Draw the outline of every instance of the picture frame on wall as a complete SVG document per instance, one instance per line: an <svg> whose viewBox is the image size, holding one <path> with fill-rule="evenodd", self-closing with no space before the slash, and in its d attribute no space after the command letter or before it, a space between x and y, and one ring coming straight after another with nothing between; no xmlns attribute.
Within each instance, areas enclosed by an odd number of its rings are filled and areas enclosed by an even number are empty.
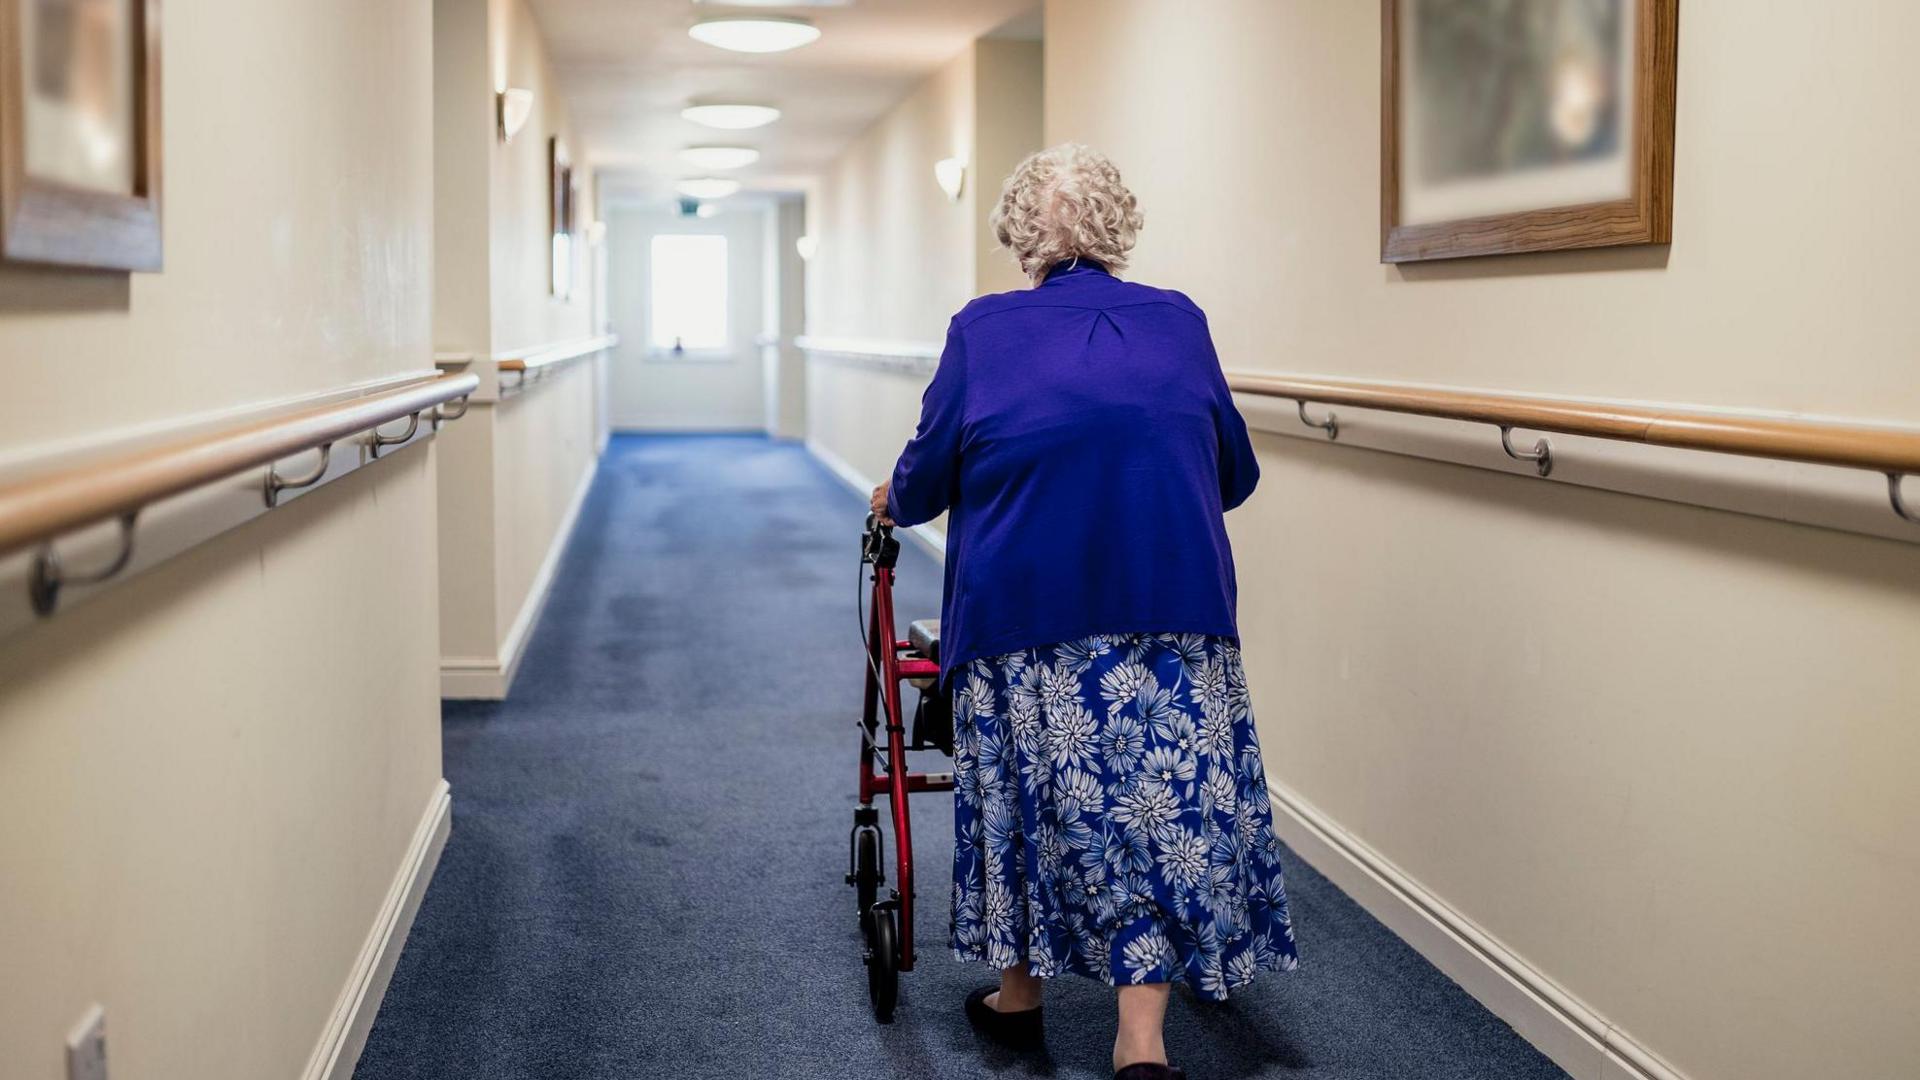
<svg viewBox="0 0 1920 1080"><path fill-rule="evenodd" d="M129 271L159 271L163 261L162 215L161 0L0 0L0 257L10 262Z"/></svg>
<svg viewBox="0 0 1920 1080"><path fill-rule="evenodd" d="M1489 255L1671 242L1678 0L1382 0L1382 122L1381 261L1395 263Z"/></svg>
<svg viewBox="0 0 1920 1080"><path fill-rule="evenodd" d="M557 299L571 299L573 282L573 241L575 230L575 208L576 196L572 166L564 143L557 136L549 138L551 251L550 294Z"/></svg>

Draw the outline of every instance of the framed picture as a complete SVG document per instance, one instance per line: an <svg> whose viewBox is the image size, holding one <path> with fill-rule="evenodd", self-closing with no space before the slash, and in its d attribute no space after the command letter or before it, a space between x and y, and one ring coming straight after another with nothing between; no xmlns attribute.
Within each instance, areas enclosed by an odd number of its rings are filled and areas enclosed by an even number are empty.
<svg viewBox="0 0 1920 1080"><path fill-rule="evenodd" d="M162 266L160 0L0 0L0 255L8 261L153 272Z"/></svg>
<svg viewBox="0 0 1920 1080"><path fill-rule="evenodd" d="M1497 254L1670 242L1678 0L1382 0L1382 261L1390 263Z"/></svg>
<svg viewBox="0 0 1920 1080"><path fill-rule="evenodd" d="M575 192L572 167L565 146L557 136L549 139L551 221L551 261L550 292L556 299L570 299L572 293L573 241L575 230Z"/></svg>

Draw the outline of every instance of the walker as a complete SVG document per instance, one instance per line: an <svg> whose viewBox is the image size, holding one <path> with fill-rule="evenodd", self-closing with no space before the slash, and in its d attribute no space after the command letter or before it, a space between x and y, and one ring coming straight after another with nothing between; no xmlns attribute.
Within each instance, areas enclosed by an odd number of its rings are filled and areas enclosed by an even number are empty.
<svg viewBox="0 0 1920 1080"><path fill-rule="evenodd" d="M914 966L913 931L914 892L908 794L954 789L953 773L914 773L907 770L906 752L936 749L953 756L953 730L950 703L939 690L939 620L913 622L906 640L896 640L892 591L899 546L892 529L869 514L862 540L861 567L871 567L871 601L862 621L866 659L864 703L861 727L859 793L850 840L848 883L856 888L856 909L863 935L871 1007L878 1023L891 1023L898 997L899 975ZM895 887L880 897L882 832L873 798L884 794L889 801L894 837ZM921 691L914 713L910 742L902 718L904 685L910 683Z"/></svg>

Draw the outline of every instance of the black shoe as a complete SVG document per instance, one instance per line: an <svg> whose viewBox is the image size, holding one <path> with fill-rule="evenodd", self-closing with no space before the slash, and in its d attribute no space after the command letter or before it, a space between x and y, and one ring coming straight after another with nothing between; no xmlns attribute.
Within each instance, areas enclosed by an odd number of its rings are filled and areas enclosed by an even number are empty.
<svg viewBox="0 0 1920 1080"><path fill-rule="evenodd" d="M1186 1080L1186 1075L1183 1070L1166 1065L1154 1063L1135 1063L1117 1071L1114 1075L1115 1080Z"/></svg>
<svg viewBox="0 0 1920 1080"><path fill-rule="evenodd" d="M965 1000L965 1013L976 1030L992 1041L1014 1049L1034 1049L1043 1044L1042 1007L1014 1012L1002 1012L987 1004L986 998L998 991L998 987L987 987L972 991Z"/></svg>

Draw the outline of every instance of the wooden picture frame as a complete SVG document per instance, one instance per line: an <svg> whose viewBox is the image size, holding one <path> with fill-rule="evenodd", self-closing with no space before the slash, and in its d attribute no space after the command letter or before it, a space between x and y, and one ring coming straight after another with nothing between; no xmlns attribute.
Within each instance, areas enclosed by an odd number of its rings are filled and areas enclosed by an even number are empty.
<svg viewBox="0 0 1920 1080"><path fill-rule="evenodd" d="M1620 44L1631 46L1631 58L1620 84L1631 88L1631 104L1620 119L1618 155L1628 190L1620 197L1433 219L1407 213L1408 188L1417 172L1406 147L1410 110L1406 52L1410 39L1409 14L1421 0L1382 0L1381 262L1396 263L1475 256L1671 242L1677 51L1678 0L1617 0L1632 18Z"/></svg>
<svg viewBox="0 0 1920 1080"><path fill-rule="evenodd" d="M26 48L22 5L42 0L0 0L0 257L12 262L131 271L159 271L163 264L162 203L161 0L125 0L131 104L131 182L128 194L92 189L34 174L29 167L29 123Z"/></svg>
<svg viewBox="0 0 1920 1080"><path fill-rule="evenodd" d="M566 301L571 298L574 256L573 239L575 228L575 194L572 166L565 146L558 136L549 138L550 192L550 296Z"/></svg>

